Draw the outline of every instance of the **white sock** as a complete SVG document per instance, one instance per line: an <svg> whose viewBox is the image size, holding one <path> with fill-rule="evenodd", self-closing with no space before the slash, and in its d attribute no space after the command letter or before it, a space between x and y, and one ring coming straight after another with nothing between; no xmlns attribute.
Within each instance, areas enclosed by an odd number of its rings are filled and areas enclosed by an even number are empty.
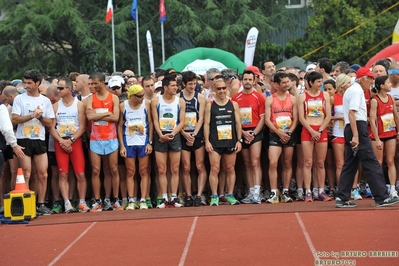
<svg viewBox="0 0 399 266"><path fill-rule="evenodd" d="M396 185L391 185L390 188L390 192L392 195L393 191L396 191L395 186Z"/></svg>
<svg viewBox="0 0 399 266"><path fill-rule="evenodd" d="M177 195L176 194L172 194L171 197L171 199L172 201L177 198Z"/></svg>
<svg viewBox="0 0 399 266"><path fill-rule="evenodd" d="M313 192L309 189L306 189L306 195L307 193L311 193Z"/></svg>
<svg viewBox="0 0 399 266"><path fill-rule="evenodd" d="M254 195L259 195L260 193L260 185L255 185L254 188Z"/></svg>
<svg viewBox="0 0 399 266"><path fill-rule="evenodd" d="M79 203L81 204L85 204L87 202L83 199L80 199Z"/></svg>
<svg viewBox="0 0 399 266"><path fill-rule="evenodd" d="M324 188L319 188L318 190L319 194L323 193L324 192Z"/></svg>
<svg viewBox="0 0 399 266"><path fill-rule="evenodd" d="M283 195L286 191L288 194L288 188L283 188Z"/></svg>
<svg viewBox="0 0 399 266"><path fill-rule="evenodd" d="M277 189L272 189L271 192L275 194L276 196L277 194Z"/></svg>
<svg viewBox="0 0 399 266"><path fill-rule="evenodd" d="M134 203L135 201L133 197L129 197L129 203Z"/></svg>
<svg viewBox="0 0 399 266"><path fill-rule="evenodd" d="M250 187L252 188L249 188L249 191L250 195L254 195L255 188L254 187Z"/></svg>
<svg viewBox="0 0 399 266"><path fill-rule="evenodd" d="M122 198L122 202L124 203L128 201L126 197L124 198Z"/></svg>
<svg viewBox="0 0 399 266"><path fill-rule="evenodd" d="M163 193L162 196L162 198L166 200L167 202L168 198L168 194L167 193Z"/></svg>
<svg viewBox="0 0 399 266"><path fill-rule="evenodd" d="M140 200L140 202L146 202L145 198L142 197Z"/></svg>
<svg viewBox="0 0 399 266"><path fill-rule="evenodd" d="M299 188L298 187L297 192L302 192L303 194L303 188Z"/></svg>

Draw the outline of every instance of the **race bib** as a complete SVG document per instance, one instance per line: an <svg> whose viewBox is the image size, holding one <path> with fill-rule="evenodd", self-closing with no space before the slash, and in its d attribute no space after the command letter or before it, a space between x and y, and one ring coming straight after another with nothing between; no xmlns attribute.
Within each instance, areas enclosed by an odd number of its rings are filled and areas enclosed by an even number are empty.
<svg viewBox="0 0 399 266"><path fill-rule="evenodd" d="M128 121L128 131L130 136L139 135L141 136L144 135L145 124L144 123L141 119L130 119L132 120Z"/></svg>
<svg viewBox="0 0 399 266"><path fill-rule="evenodd" d="M307 115L311 117L319 117L324 116L323 109L323 103L321 99L317 99L315 100L311 99L307 101L308 105L308 113Z"/></svg>
<svg viewBox="0 0 399 266"><path fill-rule="evenodd" d="M25 123L24 124L24 137L27 138L39 138L40 134L40 121L35 118L35 119L32 120Z"/></svg>
<svg viewBox="0 0 399 266"><path fill-rule="evenodd" d="M99 120L101 121L95 121L93 124L97 126L107 126L108 124L108 122L107 121L103 121ZM109 112L109 109L107 108L97 108L93 110L97 113L105 113Z"/></svg>
<svg viewBox="0 0 399 266"><path fill-rule="evenodd" d="M387 132L392 131L396 129L394 117L393 113L389 113L382 116L381 117L382 122L383 126L383 132Z"/></svg>
<svg viewBox="0 0 399 266"><path fill-rule="evenodd" d="M217 126L218 140L231 140L232 138L232 126L230 125L219 125Z"/></svg>
<svg viewBox="0 0 399 266"><path fill-rule="evenodd" d="M240 120L242 125L251 125L252 123L252 107L247 107L245 108L240 108L239 113L240 111Z"/></svg>
<svg viewBox="0 0 399 266"><path fill-rule="evenodd" d="M278 130L282 132L288 132L290 129L292 122L290 116L280 116L276 118L276 125Z"/></svg>
<svg viewBox="0 0 399 266"><path fill-rule="evenodd" d="M174 130L176 124L176 120L173 118L166 118L162 117L161 119L160 117L160 127L161 131L173 131L173 128Z"/></svg>
<svg viewBox="0 0 399 266"><path fill-rule="evenodd" d="M75 132L75 124L73 120L65 120L60 122L59 123L59 132L61 137L68 137L72 136Z"/></svg>
<svg viewBox="0 0 399 266"><path fill-rule="evenodd" d="M194 131L197 123L196 114L195 112L187 112L185 118L184 126L184 130L189 131Z"/></svg>

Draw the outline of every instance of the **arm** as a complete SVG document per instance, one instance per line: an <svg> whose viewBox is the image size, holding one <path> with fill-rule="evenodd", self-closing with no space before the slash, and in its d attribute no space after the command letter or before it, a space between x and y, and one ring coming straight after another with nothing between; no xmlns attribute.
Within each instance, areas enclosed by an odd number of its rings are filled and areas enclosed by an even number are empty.
<svg viewBox="0 0 399 266"><path fill-rule="evenodd" d="M148 123L149 133L148 131L149 137L149 141L153 141L153 134L154 128L153 123L151 110L150 103L148 102L146 102L146 106L148 118ZM146 153L147 155L151 154L153 150L153 146L152 145L148 143L146 149Z"/></svg>
<svg viewBox="0 0 399 266"><path fill-rule="evenodd" d="M151 113L153 122L154 130L158 135L161 138L163 135L160 129L159 123L159 119L157 110L157 106L159 102L159 100L157 97L151 100L151 102L150 107L151 105Z"/></svg>
<svg viewBox="0 0 399 266"><path fill-rule="evenodd" d="M298 105L298 115L299 121L305 129L309 131L312 137L312 139L317 139L320 137L320 133L312 129L309 124L306 118L305 110L304 108L305 94L301 94L299 98Z"/></svg>
<svg viewBox="0 0 399 266"><path fill-rule="evenodd" d="M356 120L356 110L349 110L348 116L349 116L350 125L353 135L353 137L350 143L352 146L352 148L356 148L359 144L359 140L357 127Z"/></svg>
<svg viewBox="0 0 399 266"><path fill-rule="evenodd" d="M372 98L370 102L370 111L369 115L370 127L377 145L377 149L382 149L382 143L378 135L378 130L376 125L377 121L377 110L378 104L376 100L376 99Z"/></svg>
<svg viewBox="0 0 399 266"><path fill-rule="evenodd" d="M123 117L124 107L124 102L123 102L121 103L120 104L120 115L119 120L117 126L117 134L119 143L120 151L120 155L125 158L126 158L126 149L124 145L123 138L123 125L124 121Z"/></svg>
<svg viewBox="0 0 399 266"><path fill-rule="evenodd" d="M79 127L78 129L73 136L76 139L80 138L85 133L86 129L86 122L85 107L83 103L79 101L78 104L78 113Z"/></svg>
<svg viewBox="0 0 399 266"><path fill-rule="evenodd" d="M23 158L25 155L23 151L22 150L23 148L17 144L17 140L14 134L13 128L9 115L7 108L3 105L0 108L0 119L1 117L0 130L1 134L3 135L5 139L10 145L13 149L13 151L17 156L19 158Z"/></svg>
<svg viewBox="0 0 399 266"><path fill-rule="evenodd" d="M239 107L238 103L233 101L234 111L235 120L236 124L236 129L237 139L243 139L242 138L242 127L240 119ZM240 152L242 148L242 144L241 142L237 140L236 144L235 145L235 149L236 153Z"/></svg>
<svg viewBox="0 0 399 266"><path fill-rule="evenodd" d="M206 152L207 150L210 154L211 153L213 152L213 148L212 145L209 140L210 133L210 129L211 103L208 101L205 106L205 110L204 129L204 137Z"/></svg>
<svg viewBox="0 0 399 266"><path fill-rule="evenodd" d="M198 94L199 108L199 119L198 119L196 127L193 133L195 135L199 134L198 133L201 129L204 123L205 109L205 96L200 94Z"/></svg>
<svg viewBox="0 0 399 266"><path fill-rule="evenodd" d="M88 99L87 97L86 114L88 121L97 121L101 120L112 113L109 112L105 113L97 113L93 110L92 103L92 97L89 97Z"/></svg>
<svg viewBox="0 0 399 266"><path fill-rule="evenodd" d="M293 106L293 119L289 132L292 133L294 132L296 127L298 124L298 118L297 101L297 97L293 96L291 96L291 98Z"/></svg>
<svg viewBox="0 0 399 266"><path fill-rule="evenodd" d="M325 116L322 124L321 124L319 129L322 130L326 129L329 124L331 120L331 107L329 94L326 92L322 92L324 93L325 103Z"/></svg>
<svg viewBox="0 0 399 266"><path fill-rule="evenodd" d="M184 126L186 105L185 101L181 98L179 98L180 111L179 118L180 123L174 128L172 132L173 136L174 136L180 132L183 128Z"/></svg>
<svg viewBox="0 0 399 266"><path fill-rule="evenodd" d="M108 113L109 115L104 117L102 120L104 121L113 122L117 123L119 119L119 99L116 95L112 95L113 105L113 109L112 113Z"/></svg>
<svg viewBox="0 0 399 266"><path fill-rule="evenodd" d="M396 130L397 134L397 142L399 142L399 116L398 116L399 114L397 110L398 109L394 107L393 110L394 117L395 121ZM395 102L394 98L392 97L394 96L391 96L393 101Z"/></svg>

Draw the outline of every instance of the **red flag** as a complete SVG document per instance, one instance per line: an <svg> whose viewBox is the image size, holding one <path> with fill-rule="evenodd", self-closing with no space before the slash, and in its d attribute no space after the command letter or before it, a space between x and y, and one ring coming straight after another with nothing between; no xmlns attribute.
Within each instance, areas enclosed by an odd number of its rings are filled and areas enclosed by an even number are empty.
<svg viewBox="0 0 399 266"><path fill-rule="evenodd" d="M113 9L112 0L108 0L107 10L105 20L106 23L110 22L113 16Z"/></svg>
<svg viewBox="0 0 399 266"><path fill-rule="evenodd" d="M159 11L160 17L160 21L162 24L165 20L166 22L166 13L165 2L164 0L160 0Z"/></svg>

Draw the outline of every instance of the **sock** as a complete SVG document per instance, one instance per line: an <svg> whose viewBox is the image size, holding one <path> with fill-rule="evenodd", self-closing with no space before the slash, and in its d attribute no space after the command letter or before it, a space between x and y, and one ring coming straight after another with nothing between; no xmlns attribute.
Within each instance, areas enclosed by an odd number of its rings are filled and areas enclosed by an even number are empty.
<svg viewBox="0 0 399 266"><path fill-rule="evenodd" d="M277 189L272 189L271 192L275 194L276 196L277 194Z"/></svg>
<svg viewBox="0 0 399 266"><path fill-rule="evenodd" d="M302 192L303 194L303 188L299 188L298 187L297 192Z"/></svg>
<svg viewBox="0 0 399 266"><path fill-rule="evenodd" d="M142 197L140 200L140 202L145 202L146 200L146 199Z"/></svg>
<svg viewBox="0 0 399 266"><path fill-rule="evenodd" d="M254 188L254 195L259 195L260 193L260 185L255 185Z"/></svg>
<svg viewBox="0 0 399 266"><path fill-rule="evenodd" d="M390 188L390 192L392 195L393 191L395 191L395 185L391 185Z"/></svg>
<svg viewBox="0 0 399 266"><path fill-rule="evenodd" d="M122 202L125 203L128 201L126 197L124 197L123 199L122 197Z"/></svg>
<svg viewBox="0 0 399 266"><path fill-rule="evenodd" d="M312 192L313 190L313 193L318 193L318 188L313 188Z"/></svg>
<svg viewBox="0 0 399 266"><path fill-rule="evenodd" d="M79 202L81 204L85 204L85 202L86 204L85 199L80 199Z"/></svg>
<svg viewBox="0 0 399 266"><path fill-rule="evenodd" d="M134 203L134 198L133 197L129 197L129 203Z"/></svg>
<svg viewBox="0 0 399 266"><path fill-rule="evenodd" d="M218 197L218 194L213 194L212 197L214 198Z"/></svg>
<svg viewBox="0 0 399 266"><path fill-rule="evenodd" d="M255 189L256 188L252 187L248 189L250 190L249 191L250 195L254 195Z"/></svg>
<svg viewBox="0 0 399 266"><path fill-rule="evenodd" d="M163 193L162 196L163 199L167 201L168 199L168 194L167 193Z"/></svg>
<svg viewBox="0 0 399 266"><path fill-rule="evenodd" d="M307 193L311 193L313 192L309 189L306 189L306 195Z"/></svg>
<svg viewBox="0 0 399 266"><path fill-rule="evenodd" d="M288 188L283 188L283 195L286 191L288 194Z"/></svg>
<svg viewBox="0 0 399 266"><path fill-rule="evenodd" d="M171 197L171 199L172 201L177 198L177 195L176 194L172 194Z"/></svg>
<svg viewBox="0 0 399 266"><path fill-rule="evenodd" d="M64 205L71 204L70 200L68 199L64 201Z"/></svg>

